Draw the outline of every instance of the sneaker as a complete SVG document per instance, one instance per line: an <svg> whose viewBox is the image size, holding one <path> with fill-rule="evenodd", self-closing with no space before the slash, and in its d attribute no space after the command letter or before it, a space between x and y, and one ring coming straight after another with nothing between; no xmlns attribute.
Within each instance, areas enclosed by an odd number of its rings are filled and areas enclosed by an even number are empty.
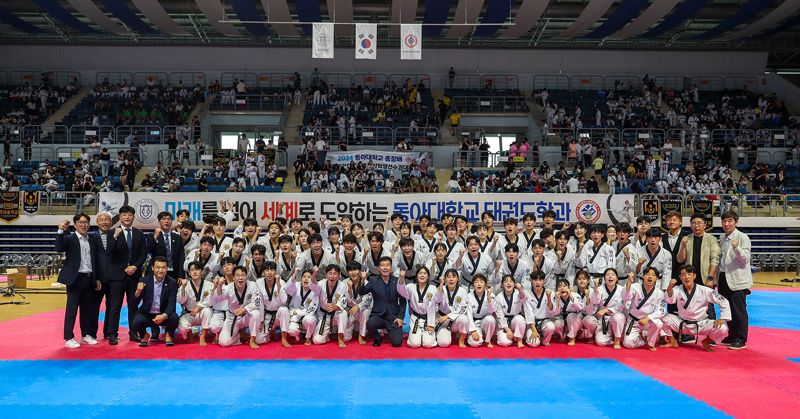
<svg viewBox="0 0 800 419"><path fill-rule="evenodd" d="M81 346L74 338L65 342L65 347L72 349L78 348Z"/></svg>
<svg viewBox="0 0 800 419"><path fill-rule="evenodd" d="M96 339L88 335L87 335L83 337L81 341L82 344L95 345L98 343Z"/></svg>
<svg viewBox="0 0 800 419"><path fill-rule="evenodd" d="M745 349L746 348L746 344L745 343L740 341L735 341L737 342L732 342L728 345L728 349L733 350Z"/></svg>

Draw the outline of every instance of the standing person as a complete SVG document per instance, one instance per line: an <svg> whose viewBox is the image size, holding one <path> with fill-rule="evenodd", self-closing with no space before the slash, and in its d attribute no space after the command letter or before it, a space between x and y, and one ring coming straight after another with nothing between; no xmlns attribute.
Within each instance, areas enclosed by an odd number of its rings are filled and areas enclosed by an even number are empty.
<svg viewBox="0 0 800 419"><path fill-rule="evenodd" d="M114 230L109 229L113 223L111 215L107 212L99 212L96 218L96 223L99 228L96 238L99 243L97 263L98 277L103 284L103 289L106 300L106 308L103 332L104 337L108 339L110 345L118 345L118 331L121 306L121 298L118 306L115 300L112 304L111 295L123 295L125 291L126 281L125 269L128 261L128 251L126 243L121 237L123 230L119 227ZM98 313L103 294L98 296L97 305Z"/></svg>
<svg viewBox="0 0 800 419"><path fill-rule="evenodd" d="M149 238L148 243L148 253L153 257L164 256L168 263L168 275L176 280L180 283L182 279L186 278L184 271L185 254L180 235L176 232L172 231L173 218L171 213L167 211L162 211L157 216L159 227L157 227Z"/></svg>
<svg viewBox="0 0 800 419"><path fill-rule="evenodd" d="M661 290L666 290L671 278L672 262L672 257L670 253L661 246L661 233L655 229L651 229L646 233L647 239L647 245L639 249L638 256L638 261L635 271L638 274L639 278L643 278L646 268L653 267L660 273L660 282L658 285Z"/></svg>
<svg viewBox="0 0 800 419"><path fill-rule="evenodd" d="M695 280L699 284L714 289L720 260L720 248L717 239L705 232L707 224L705 215L701 213L694 213L690 219L690 223L692 234L685 236L681 239L676 258L679 265L688 264L694 267L696 275ZM709 311L708 315L710 319L716 319L716 314L712 306L709 306Z"/></svg>
<svg viewBox="0 0 800 419"><path fill-rule="evenodd" d="M128 313L128 322L129 326L133 325L135 314L135 307L137 307L138 301L136 294L137 285L142 275L141 269L145 262L147 254L145 247L145 237L141 230L133 227L135 212L134 208L128 205L123 205L119 211L119 218L122 230L121 236L124 240L128 248L127 265L124 270L126 276L124 288L120 290L110 289L111 293L109 297L109 302L114 307L121 307L123 296L129 308ZM140 339L135 329L129 328L129 336L131 341L139 342Z"/></svg>
<svg viewBox="0 0 800 419"><path fill-rule="evenodd" d="M403 335L402 327L406 309L406 300L397 293L397 284L398 278L391 275L392 271L392 257L382 256L378 262L379 275L371 277L367 284L358 291L359 295L366 295L371 293L373 297L373 307L367 322L367 332L374 337L373 346L377 347L381 345L382 339L377 329L386 329L393 347L401 347Z"/></svg>
<svg viewBox="0 0 800 419"><path fill-rule="evenodd" d="M140 337L140 347L147 347L151 336L147 333L147 328L164 326L166 330L165 339L166 346L173 346L173 334L179 323L179 319L176 311L177 285L175 280L167 275L167 260L163 257L156 257L152 263L152 274L142 279L137 285L135 296L141 299L141 305L135 310L131 309L134 313L134 321L130 324Z"/></svg>
<svg viewBox="0 0 800 419"><path fill-rule="evenodd" d="M730 302L731 318L728 322L729 336L721 342L728 345L729 349L736 350L746 348L748 333L748 316L746 302L746 298L750 293L749 289L753 283L750 263L751 247L751 242L748 236L737 229L738 215L735 211L727 211L721 215L722 226L724 234L720 239L721 259L720 258L719 293Z"/></svg>
<svg viewBox="0 0 800 419"><path fill-rule="evenodd" d="M64 220L58 226L58 234L56 238L55 247L56 252L65 252L65 258L58 277L58 282L66 285L67 297L63 331L66 348L79 348L82 344L97 345L96 334L98 323L95 292L101 290L102 286L100 279L94 277L93 273L97 271L97 251L95 241L89 239L88 233L90 218L85 214L78 214L73 217L75 228L75 234L66 234L70 221ZM81 343L75 340L73 331L76 317L80 309L80 327L82 336Z"/></svg>
<svg viewBox="0 0 800 419"><path fill-rule="evenodd" d="M316 294L320 304L317 313L317 326L312 338L314 344L324 344L331 340L332 335L336 335L338 339L338 344L340 348L346 347L345 338L347 315L348 287L344 281L340 281L341 275L341 269L338 264L331 263L324 267L326 279L319 284L315 277L308 287Z"/></svg>
<svg viewBox="0 0 800 419"><path fill-rule="evenodd" d="M677 258L680 246L682 240L688 233L683 232L681 227L682 221L682 217L680 213L676 211L670 211L665 218L668 230L662 237L662 246L672 254L672 264L673 268L672 272L671 279L679 279L679 268L681 265Z"/></svg>

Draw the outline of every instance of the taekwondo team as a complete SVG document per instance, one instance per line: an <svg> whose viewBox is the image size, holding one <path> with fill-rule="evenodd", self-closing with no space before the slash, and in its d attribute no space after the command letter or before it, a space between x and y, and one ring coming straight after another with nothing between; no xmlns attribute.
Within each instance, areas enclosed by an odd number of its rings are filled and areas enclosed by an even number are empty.
<svg viewBox="0 0 800 419"><path fill-rule="evenodd" d="M383 224L364 226L345 216L338 220L268 220L265 235L256 219L248 218L228 237L227 226L234 218L231 203L220 202L220 212L206 220L199 234L187 211L158 213L159 227L147 235L133 226L135 211L130 205L119 208L119 227L112 228L112 214L101 212L94 219L98 230L89 232L91 219L83 213L59 224L55 250L66 253L58 279L68 287L63 337L68 348L98 344L98 337L117 346L122 305L127 301L128 340L145 347L156 342L226 346L246 344L255 349L274 340L284 346L335 343L344 348L351 341L378 346L387 338L393 346L423 347L548 346L555 342L571 346L581 341L621 349L671 347L696 344L709 351L718 344L735 349L746 348L748 324L745 299L752 284L749 237L737 229L738 216L734 211L721 214L723 234L718 238L706 232L707 221L703 214L692 215L689 232L682 229L680 213L668 213L665 233L641 216L634 227L626 223L605 226L580 223L556 225L556 213L546 210L539 221L534 213L503 220L502 230L496 229L493 213L482 213L480 223L471 224L465 216L446 214L436 221L425 215L410 223L395 213ZM99 337L98 315L105 298L105 320ZM77 316L82 335L72 335ZM408 312L408 334L402 331Z"/></svg>

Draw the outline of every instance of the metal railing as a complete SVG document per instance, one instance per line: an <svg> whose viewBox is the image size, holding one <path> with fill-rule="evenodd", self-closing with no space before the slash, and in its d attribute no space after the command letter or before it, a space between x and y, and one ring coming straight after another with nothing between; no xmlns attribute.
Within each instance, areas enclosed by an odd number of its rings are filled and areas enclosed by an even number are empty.
<svg viewBox="0 0 800 419"><path fill-rule="evenodd" d="M148 84L152 84L156 85L160 84L165 84L169 83L169 74L165 72L136 72L133 76L134 84L137 86L147 86Z"/></svg>
<svg viewBox="0 0 800 419"><path fill-rule="evenodd" d="M517 167L539 168L540 158L539 153L532 150L512 157L507 151L498 152L478 151L463 151L453 152L452 157L453 169L468 168L486 168L507 167L511 162Z"/></svg>
<svg viewBox="0 0 800 419"><path fill-rule="evenodd" d="M30 138L35 143L42 144L65 143L70 142L70 131L69 127L62 125L53 125L49 126L43 125L29 125L22 128L19 133L20 140L26 138Z"/></svg>
<svg viewBox="0 0 800 419"><path fill-rule="evenodd" d="M532 87L535 92L543 89L564 90L615 90L617 80L622 83L622 90L641 89L642 85L642 76L624 75L577 74L573 75L557 74L534 74L532 82ZM691 88L696 84L699 91L746 90L751 92L760 93L766 88L759 82L759 76L702 76L680 75L653 75L652 78L656 86L680 91Z"/></svg>
<svg viewBox="0 0 800 419"><path fill-rule="evenodd" d="M57 191L51 193L43 192L40 194L46 214L53 215L72 215L81 213L94 214L98 213L99 200L97 194L93 192L73 192Z"/></svg>
<svg viewBox="0 0 800 419"><path fill-rule="evenodd" d="M273 94L271 95L236 95L229 98L230 101L223 102L221 96L218 96L210 106L210 111L285 111L291 104L291 96L283 94Z"/></svg>
<svg viewBox="0 0 800 419"><path fill-rule="evenodd" d="M161 144L164 135L162 127L154 125L121 125L116 127L115 134L118 141L123 142L127 137L132 135L134 137L141 143L150 144Z"/></svg>
<svg viewBox="0 0 800 419"><path fill-rule="evenodd" d="M475 113L488 112L507 113L511 112L518 113L528 113L529 109L525 98L521 96L455 96L453 99L454 108L463 113Z"/></svg>
<svg viewBox="0 0 800 419"><path fill-rule="evenodd" d="M393 145L400 139L411 140L412 145L438 145L441 139L439 129L432 127L420 127L413 129L406 127L393 128L389 127L370 127L358 126L349 128L334 126L307 126L297 128L296 144L304 144L310 138L317 139L321 137L325 138L332 149L340 140L344 140L348 145Z"/></svg>
<svg viewBox="0 0 800 419"><path fill-rule="evenodd" d="M65 86L72 82L77 86L81 86L81 78L79 72L71 71L30 70L25 70L21 71L12 71L8 72L7 83L11 85L18 85L26 83L33 85L40 85L44 73L52 85L59 86Z"/></svg>
<svg viewBox="0 0 800 419"><path fill-rule="evenodd" d="M177 158L180 163L188 162L188 164L197 166L202 165L212 165L213 154L205 153L202 154L195 150L191 149L187 150L181 148L174 150L159 150L157 154L157 162L164 164L165 167L169 167L172 163L173 159Z"/></svg>

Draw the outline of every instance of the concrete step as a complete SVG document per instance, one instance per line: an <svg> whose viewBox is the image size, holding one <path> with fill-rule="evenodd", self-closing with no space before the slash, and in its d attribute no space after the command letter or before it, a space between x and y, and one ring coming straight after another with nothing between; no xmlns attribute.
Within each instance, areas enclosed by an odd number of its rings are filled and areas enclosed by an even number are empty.
<svg viewBox="0 0 800 419"><path fill-rule="evenodd" d="M90 88L83 87L76 92L76 94L71 97L55 112L44 122L43 126L51 126L60 124L69 113L85 98L90 94ZM50 132L46 133L50 135Z"/></svg>

